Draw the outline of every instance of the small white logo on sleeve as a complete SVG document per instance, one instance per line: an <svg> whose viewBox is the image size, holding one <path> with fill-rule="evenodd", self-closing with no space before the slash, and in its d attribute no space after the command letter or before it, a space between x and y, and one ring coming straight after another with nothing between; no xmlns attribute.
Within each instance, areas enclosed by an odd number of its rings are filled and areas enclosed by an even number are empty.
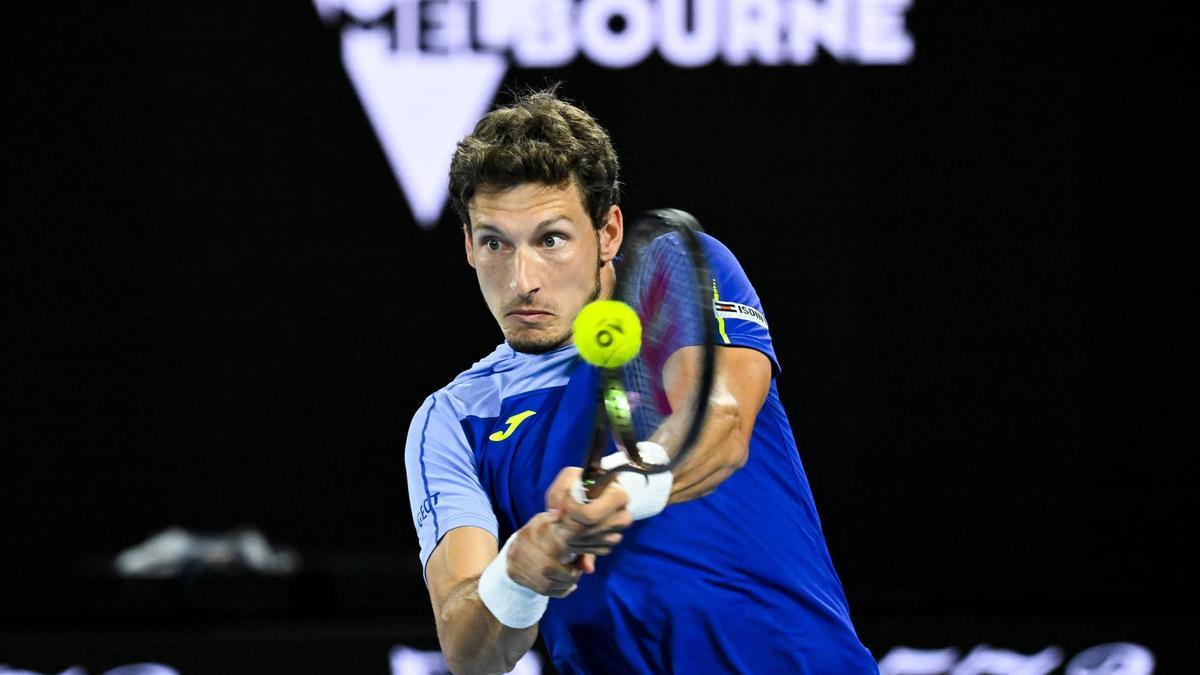
<svg viewBox="0 0 1200 675"><path fill-rule="evenodd" d="M724 319L739 319L753 322L765 328L769 327L762 312L752 307L742 304L718 300L713 301L714 313L716 317Z"/></svg>

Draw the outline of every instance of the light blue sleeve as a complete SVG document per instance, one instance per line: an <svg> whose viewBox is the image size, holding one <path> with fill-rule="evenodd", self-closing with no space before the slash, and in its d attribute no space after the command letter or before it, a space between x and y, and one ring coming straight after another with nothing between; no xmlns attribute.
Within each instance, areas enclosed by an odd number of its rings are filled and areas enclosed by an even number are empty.
<svg viewBox="0 0 1200 675"><path fill-rule="evenodd" d="M452 529L464 526L480 527L498 537L498 525L488 497L481 485L476 471L473 452L449 402L437 394L427 399L413 417L407 437L405 459L410 506L420 545L420 558L423 574L429 558L441 538Z"/></svg>

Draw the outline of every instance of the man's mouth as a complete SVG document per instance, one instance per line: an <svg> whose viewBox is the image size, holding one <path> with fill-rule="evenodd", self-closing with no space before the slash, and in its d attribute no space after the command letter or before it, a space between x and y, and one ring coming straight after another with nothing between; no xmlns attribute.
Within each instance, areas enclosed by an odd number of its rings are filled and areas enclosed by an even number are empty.
<svg viewBox="0 0 1200 675"><path fill-rule="evenodd" d="M508 312L508 316L512 316L524 320L539 320L553 316L553 314L547 311L534 309L519 309Z"/></svg>

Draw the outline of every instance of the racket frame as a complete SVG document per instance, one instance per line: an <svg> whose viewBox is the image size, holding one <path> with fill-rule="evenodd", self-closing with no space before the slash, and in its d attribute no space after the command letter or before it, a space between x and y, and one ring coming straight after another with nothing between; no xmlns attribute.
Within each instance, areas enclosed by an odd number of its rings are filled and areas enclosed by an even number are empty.
<svg viewBox="0 0 1200 675"><path fill-rule="evenodd" d="M678 234L689 257L694 275L694 301L700 316L702 347L700 375L689 423L680 445L667 464L646 463L638 452L632 412L624 380L624 371L618 367L601 369L592 439L587 453L582 480L585 495L590 500L599 496L610 481L623 471L645 475L672 471L690 454L702 433L715 376L715 320L711 319L712 303L709 268L698 233L703 230L691 215L677 210L664 209L649 212L630 227L634 235L630 241L638 241L643 248L656 238L672 233ZM611 437L625 454L629 463L607 470L601 465ZM636 255L626 257L635 267L639 259ZM658 230L662 232L647 235L645 230ZM617 296L624 287L618 282Z"/></svg>

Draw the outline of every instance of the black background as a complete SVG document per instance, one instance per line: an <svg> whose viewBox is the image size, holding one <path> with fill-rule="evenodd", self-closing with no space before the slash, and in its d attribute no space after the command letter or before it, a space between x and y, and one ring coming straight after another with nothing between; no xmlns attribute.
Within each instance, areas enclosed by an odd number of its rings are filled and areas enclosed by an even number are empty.
<svg viewBox="0 0 1200 675"><path fill-rule="evenodd" d="M610 130L622 159L626 213L667 205L688 209L737 254L762 298L784 370L779 381L834 556L864 640L879 658L893 645L965 648L982 641L1023 651L1133 639L1156 650L1164 667L1188 662L1197 584L1187 545L1196 532L1187 466L1195 440L1194 271L1189 233L1191 116L1182 96L1189 71L1181 27L1149 7L1132 16L1091 5L917 2L906 18L917 56L905 67L860 67L822 57L811 67L674 69L655 56L632 70L609 71L580 59L556 71L509 70L504 89L557 81ZM340 61L339 35L306 3L179 3L142 8L71 8L12 18L6 165L6 347L0 471L3 504L0 660L45 670L156 658L188 662L138 630L149 622L207 627L232 620L354 624L379 639L430 645L402 464L404 436L416 406L501 339L461 254L461 235L448 212L432 231L416 227ZM96 580L95 563L171 524L215 532L248 522L329 572L284 589L266 610ZM103 651L85 638L100 626L125 626L126 651Z"/></svg>

